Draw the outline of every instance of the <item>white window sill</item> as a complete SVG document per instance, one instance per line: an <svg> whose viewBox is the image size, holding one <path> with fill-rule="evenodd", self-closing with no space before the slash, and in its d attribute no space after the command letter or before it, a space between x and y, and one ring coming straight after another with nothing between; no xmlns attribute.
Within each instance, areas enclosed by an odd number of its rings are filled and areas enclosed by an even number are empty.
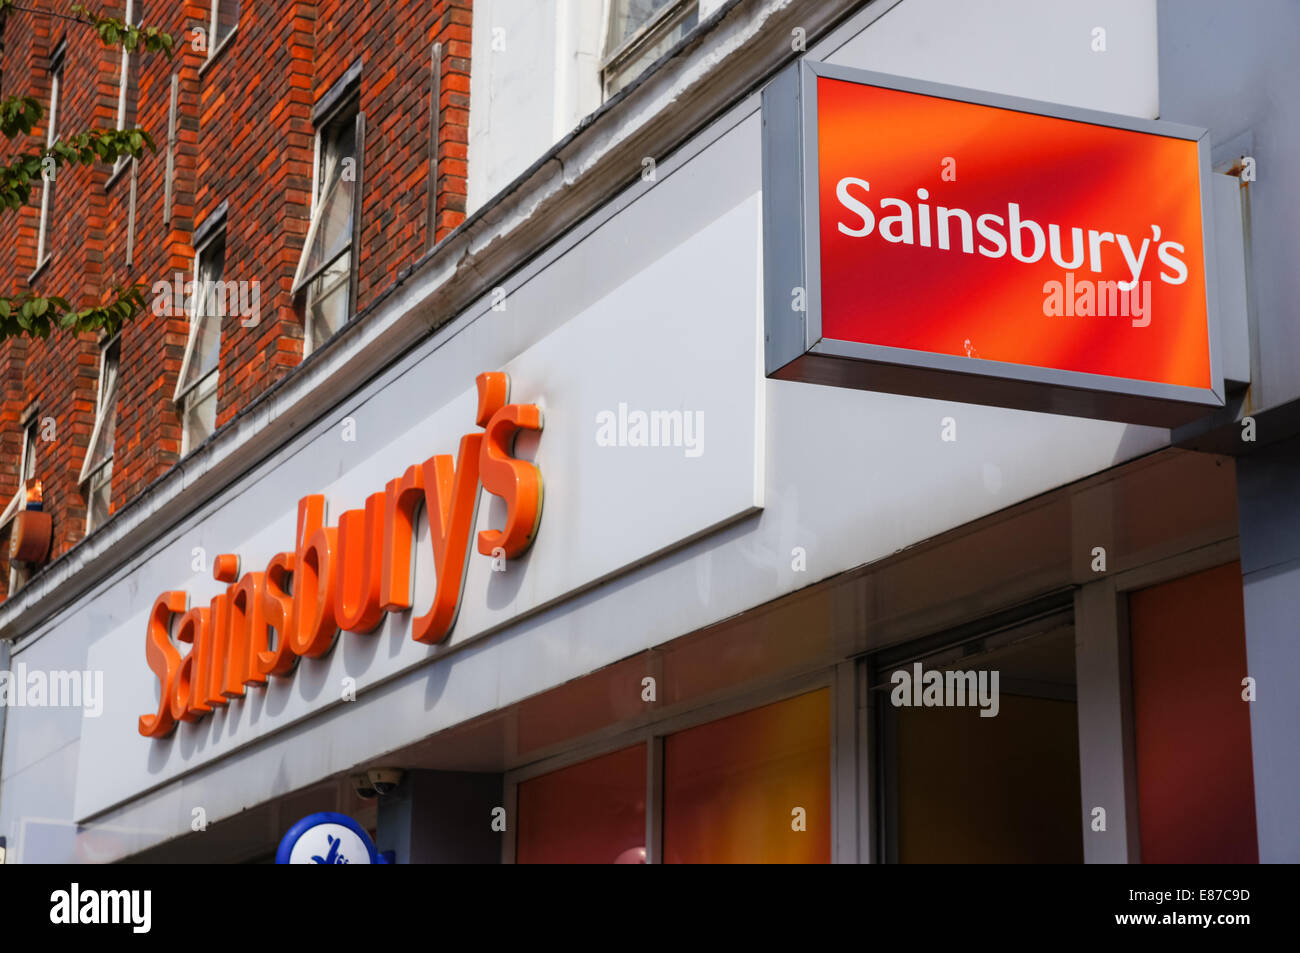
<svg viewBox="0 0 1300 953"><path fill-rule="evenodd" d="M226 36L222 40L218 46L212 49L205 61L198 68L198 74L201 78L206 70L216 62L216 61L231 43L238 33L238 24L236 24Z"/></svg>

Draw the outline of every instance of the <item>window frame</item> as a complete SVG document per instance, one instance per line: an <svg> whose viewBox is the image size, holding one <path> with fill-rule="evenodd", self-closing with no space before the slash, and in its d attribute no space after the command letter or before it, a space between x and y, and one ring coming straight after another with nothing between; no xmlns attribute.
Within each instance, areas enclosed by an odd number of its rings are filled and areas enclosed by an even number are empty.
<svg viewBox="0 0 1300 953"><path fill-rule="evenodd" d="M49 68L50 86L49 107L46 113L46 139L45 148L47 152L56 141L66 48L66 41L60 41L51 55ZM57 183L57 173L49 181L42 179L41 200L38 224L36 255L36 267L31 278L39 274L52 259L52 253L47 250L52 213L52 199Z"/></svg>
<svg viewBox="0 0 1300 953"><path fill-rule="evenodd" d="M136 62L136 108L138 121L139 73L140 58L138 47L136 52L128 54L125 49L121 50L121 61L119 70L117 112L115 127L118 132L127 130L126 117L132 57ZM139 27L143 24L143 0L125 0L123 22ZM129 156L118 156L108 181L111 186L119 174L131 160Z"/></svg>
<svg viewBox="0 0 1300 953"><path fill-rule="evenodd" d="M308 229L295 271L290 293L293 299L301 304L303 311L303 358L313 351L312 310L306 296L312 283L324 276L333 265L346 255L351 255L348 269L347 312L343 325L351 322L355 316L359 272L358 245L362 199L365 118L360 106L359 71L354 68L345 75L340 88L327 94L322 101L336 100L314 119L315 130L311 198ZM355 174L353 182L351 217L352 227L346 245L335 254L309 272L305 271L310 250L322 220L323 179L326 146L348 119L353 123Z"/></svg>
<svg viewBox="0 0 1300 953"><path fill-rule="evenodd" d="M603 102L607 101L631 84L639 75L631 77L616 89L610 90L611 76L640 52L670 32L681 21L687 18L693 11L696 15L698 28L699 0L673 0L657 11L630 36L613 49L608 49L610 30L619 0L611 0L607 5L599 75Z"/></svg>
<svg viewBox="0 0 1300 953"><path fill-rule="evenodd" d="M204 313L208 295L205 282L200 287L199 280L205 254L219 238L223 248L222 282L225 271L224 253L227 223L223 212L195 249L191 280L194 293L189 312L189 328L185 351L172 400L178 409L182 423L181 456L190 451L188 417L194 405L212 395L218 386L220 377L221 315ZM202 320L216 320L218 324L218 355L217 366L202 377L187 385L185 380L196 349Z"/></svg>
<svg viewBox="0 0 1300 953"><path fill-rule="evenodd" d="M110 446L106 458L91 469L92 456L106 419L108 407L105 401L104 386L107 367L107 358L112 349L117 349L114 389L112 400L115 405L119 396L121 376L121 332L102 341L100 348L100 364L97 391L95 420L86 456L77 482L87 493L86 535L93 531L90 501L91 496L103 486L103 480L108 481L111 489L112 468L115 456L115 446Z"/></svg>
<svg viewBox="0 0 1300 953"><path fill-rule="evenodd" d="M237 32L239 25L239 19L243 12L242 2L236 14L236 19L229 32L218 41L216 40L220 6L223 0L210 0L209 33L208 53L202 65L205 67L216 58L219 53L229 44Z"/></svg>
<svg viewBox="0 0 1300 953"><path fill-rule="evenodd" d="M32 413L23 425L23 446L18 474L18 485L14 495L0 519L0 526L9 524L18 511L26 504L26 489L28 481L35 478L37 434L41 419L38 411ZM11 596L26 584L30 577L30 570L26 568L20 569L10 559L8 595ZM32 474L27 477L28 463L31 463Z"/></svg>

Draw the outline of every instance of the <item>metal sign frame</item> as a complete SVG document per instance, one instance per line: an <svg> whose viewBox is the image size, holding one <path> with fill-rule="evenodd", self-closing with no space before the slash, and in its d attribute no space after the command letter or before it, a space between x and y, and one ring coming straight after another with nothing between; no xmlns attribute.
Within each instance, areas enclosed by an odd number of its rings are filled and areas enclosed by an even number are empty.
<svg viewBox="0 0 1300 953"><path fill-rule="evenodd" d="M1225 403L1213 241L1210 144L1206 129L1088 110L805 60L784 69L762 92L764 283L767 377L1028 410L1172 427L1203 416ZM818 125L817 78L821 77L1089 124L1197 142L1204 283L1211 387L1201 388L826 338L822 330L820 215L818 199ZM804 312L791 308L792 289L804 288Z"/></svg>

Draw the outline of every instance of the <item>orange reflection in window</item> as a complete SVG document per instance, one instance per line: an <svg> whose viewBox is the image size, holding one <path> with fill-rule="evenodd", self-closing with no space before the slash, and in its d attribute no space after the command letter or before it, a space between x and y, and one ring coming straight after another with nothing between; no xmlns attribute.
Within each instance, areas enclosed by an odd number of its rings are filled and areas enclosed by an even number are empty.
<svg viewBox="0 0 1300 953"><path fill-rule="evenodd" d="M517 791L518 834L516 844L516 863L590 863L643 862L646 827L645 807L647 750L643 743L519 783Z"/></svg>
<svg viewBox="0 0 1300 953"><path fill-rule="evenodd" d="M830 690L823 689L671 735L664 742L664 860L669 863L830 863ZM806 830L798 830L798 809L802 809Z"/></svg>

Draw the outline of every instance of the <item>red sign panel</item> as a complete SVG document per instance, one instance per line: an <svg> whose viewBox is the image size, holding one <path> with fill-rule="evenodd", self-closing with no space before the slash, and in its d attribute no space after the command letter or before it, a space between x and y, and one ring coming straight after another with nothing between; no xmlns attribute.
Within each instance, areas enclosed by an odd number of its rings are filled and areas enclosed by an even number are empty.
<svg viewBox="0 0 1300 953"><path fill-rule="evenodd" d="M769 373L779 377L1146 422L1178 422L1222 403L1204 236L1207 162L1204 131L1038 104L805 63L799 76L794 119L784 118L780 81L765 98L765 167L768 319ZM798 266L779 260L791 250L778 232L783 179L793 180L800 199ZM796 167L782 168L782 131L799 140ZM788 276L805 293L803 312L778 282Z"/></svg>

